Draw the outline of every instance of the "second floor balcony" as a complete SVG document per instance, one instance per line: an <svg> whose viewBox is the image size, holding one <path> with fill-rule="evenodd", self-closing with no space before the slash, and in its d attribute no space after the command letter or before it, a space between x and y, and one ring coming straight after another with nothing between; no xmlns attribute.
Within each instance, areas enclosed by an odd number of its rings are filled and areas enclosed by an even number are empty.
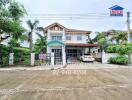
<svg viewBox="0 0 132 100"><path fill-rule="evenodd" d="M51 36L50 39L49 37L47 41L64 41L66 40L61 37L63 36Z"/></svg>

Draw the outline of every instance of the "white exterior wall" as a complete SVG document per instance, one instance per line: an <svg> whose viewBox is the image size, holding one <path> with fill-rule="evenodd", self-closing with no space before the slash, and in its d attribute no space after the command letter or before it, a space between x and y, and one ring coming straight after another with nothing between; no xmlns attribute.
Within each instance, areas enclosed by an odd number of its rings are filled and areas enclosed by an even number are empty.
<svg viewBox="0 0 132 100"><path fill-rule="evenodd" d="M81 35L77 34L66 34L66 36L71 36L71 40L66 40L66 43L87 43L87 36L83 34L84 35L80 34ZM82 40L77 40L77 36L82 36Z"/></svg>
<svg viewBox="0 0 132 100"><path fill-rule="evenodd" d="M111 57L115 57L119 54L113 53L108 53L102 52L102 63L105 64L109 63L108 61Z"/></svg>

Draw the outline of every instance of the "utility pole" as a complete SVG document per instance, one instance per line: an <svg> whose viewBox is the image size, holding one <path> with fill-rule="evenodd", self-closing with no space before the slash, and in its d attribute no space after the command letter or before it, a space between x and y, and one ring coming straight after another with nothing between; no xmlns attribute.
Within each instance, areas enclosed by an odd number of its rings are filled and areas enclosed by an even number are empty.
<svg viewBox="0 0 132 100"><path fill-rule="evenodd" d="M128 42L129 44L131 40L130 39L130 12L127 12L127 23L128 35ZM128 58L130 64L131 62L131 54L128 54Z"/></svg>
<svg viewBox="0 0 132 100"><path fill-rule="evenodd" d="M128 37L128 43L130 43L130 12L127 12L127 25Z"/></svg>

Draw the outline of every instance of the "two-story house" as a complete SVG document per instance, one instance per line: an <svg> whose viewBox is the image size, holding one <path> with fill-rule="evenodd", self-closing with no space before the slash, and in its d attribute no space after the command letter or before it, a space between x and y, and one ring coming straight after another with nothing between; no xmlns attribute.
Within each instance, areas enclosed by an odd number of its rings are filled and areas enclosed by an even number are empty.
<svg viewBox="0 0 132 100"><path fill-rule="evenodd" d="M55 57L55 63L60 62L64 65L66 64L66 60L71 57L72 59L72 57L77 58L79 56L84 54L85 53L90 53L90 48L99 46L96 44L87 44L88 35L92 32L90 31L79 30L73 29L69 29L65 27L58 23L54 23L44 28L44 30L47 35L47 53L49 53L53 52Z"/></svg>

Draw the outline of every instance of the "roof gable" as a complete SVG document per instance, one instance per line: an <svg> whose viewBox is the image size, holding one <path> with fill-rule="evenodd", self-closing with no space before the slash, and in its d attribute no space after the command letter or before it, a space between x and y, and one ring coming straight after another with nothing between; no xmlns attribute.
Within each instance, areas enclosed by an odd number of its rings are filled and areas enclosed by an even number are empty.
<svg viewBox="0 0 132 100"><path fill-rule="evenodd" d="M124 8L117 5L114 6L108 9L115 10L123 10Z"/></svg>
<svg viewBox="0 0 132 100"><path fill-rule="evenodd" d="M45 32L46 31L51 28L57 26L58 26L63 29L66 30L68 29L66 28L62 25L58 23L54 23L44 28Z"/></svg>
<svg viewBox="0 0 132 100"><path fill-rule="evenodd" d="M55 30L55 27L59 27L59 30L63 31L62 30L64 29L67 35L67 33L74 34L72 33L76 34L74 33L79 34L90 34L91 32L92 31L79 30L73 29L69 29L58 23L54 23L44 28L44 31L47 32L49 30L47 29L54 30Z"/></svg>

